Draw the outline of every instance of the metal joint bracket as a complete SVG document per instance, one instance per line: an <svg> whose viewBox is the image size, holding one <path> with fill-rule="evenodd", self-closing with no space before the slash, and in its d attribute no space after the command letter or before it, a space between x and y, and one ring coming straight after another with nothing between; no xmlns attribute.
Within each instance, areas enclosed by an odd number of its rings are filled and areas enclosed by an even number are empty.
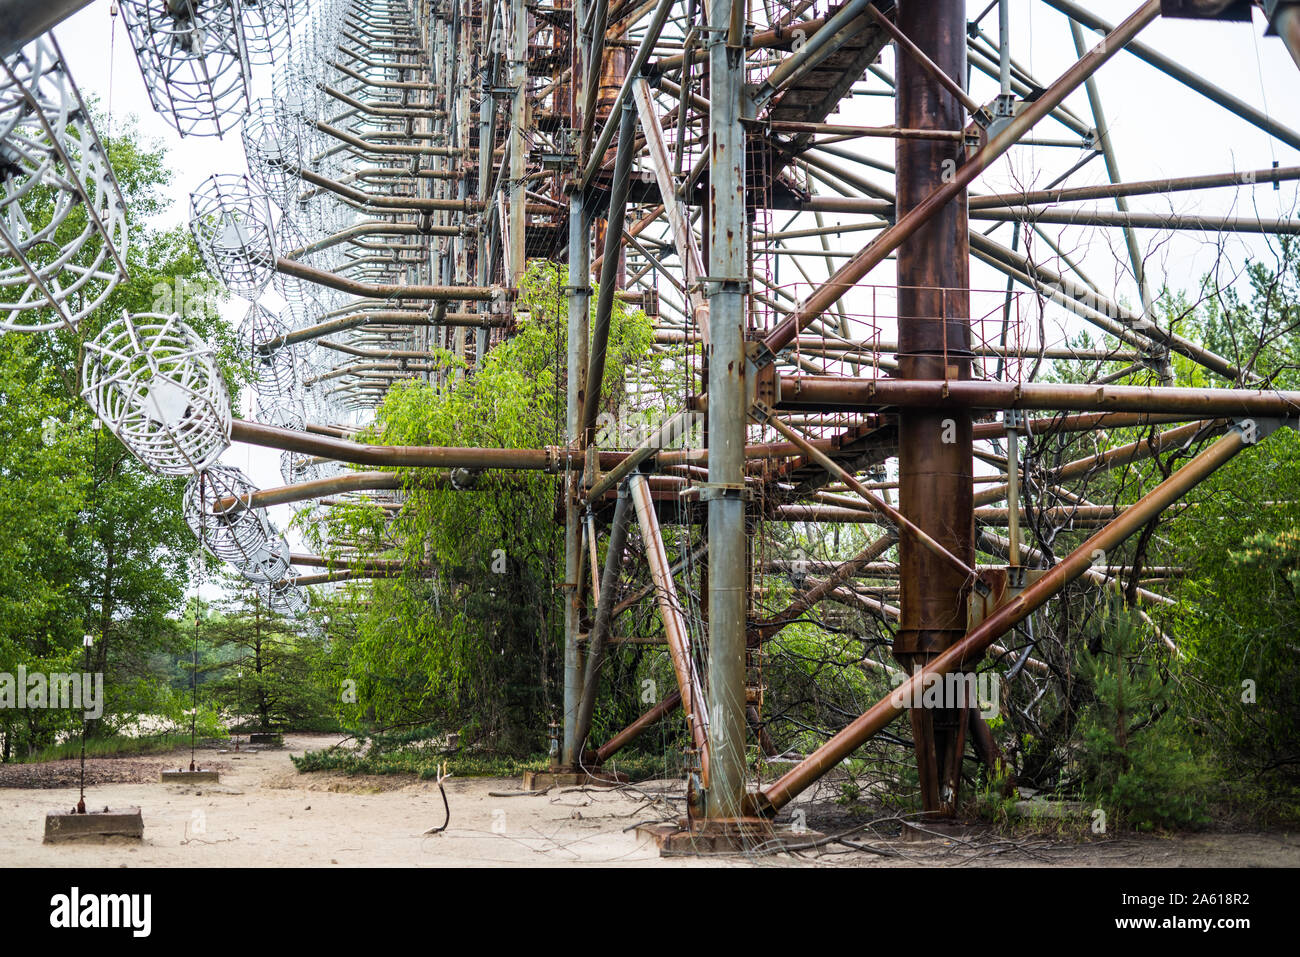
<svg viewBox="0 0 1300 957"><path fill-rule="evenodd" d="M777 356L764 341L747 344L746 349L749 358L756 370L760 371L769 367L775 363Z"/></svg>
<svg viewBox="0 0 1300 957"><path fill-rule="evenodd" d="M1026 416L1022 410L1010 409L1005 409L1002 414L1004 429L1009 433L1024 431Z"/></svg>
<svg viewBox="0 0 1300 957"><path fill-rule="evenodd" d="M699 489L699 501L708 502L715 500L732 500L751 501L753 492L741 484L731 483L705 483L696 483L694 488Z"/></svg>
<svg viewBox="0 0 1300 957"><path fill-rule="evenodd" d="M1261 416L1259 417L1239 417L1231 419L1234 428L1242 433L1244 444L1253 445L1266 438L1278 429L1285 426L1300 431L1300 419Z"/></svg>
<svg viewBox="0 0 1300 957"><path fill-rule="evenodd" d="M750 293L750 285L747 277L700 276L692 286L692 290L700 289L706 298L725 292L731 292L746 295Z"/></svg>

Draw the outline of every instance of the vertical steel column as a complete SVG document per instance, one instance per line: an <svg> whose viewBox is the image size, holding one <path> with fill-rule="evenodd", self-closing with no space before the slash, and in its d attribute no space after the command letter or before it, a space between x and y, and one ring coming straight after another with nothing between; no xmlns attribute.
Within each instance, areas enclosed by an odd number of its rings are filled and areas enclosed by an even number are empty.
<svg viewBox="0 0 1300 957"><path fill-rule="evenodd" d="M744 337L746 270L745 144L742 103L746 96L743 49L726 44L737 0L709 0L707 40L710 72L708 255L709 322L708 403L709 455L708 469L709 619L708 689L710 774L705 815L711 818L739 817L744 793L745 673L747 594L745 506L743 496L748 383Z"/></svg>
<svg viewBox="0 0 1300 957"><path fill-rule="evenodd" d="M526 188L524 178L526 169L527 149L525 135L528 123L527 77L528 29L528 10L525 0L512 0L511 9L509 71L513 95L510 118L509 141L509 239L510 261L507 269L509 286L517 286L523 275L526 259L526 214L525 210Z"/></svg>
<svg viewBox="0 0 1300 957"><path fill-rule="evenodd" d="M632 102L623 105L619 121L619 139L609 197L602 260L587 376L587 384L581 416L581 427L585 436L594 430L600 406L613 304L618 284L617 278L630 182L630 172L635 145L636 113Z"/></svg>
<svg viewBox="0 0 1300 957"><path fill-rule="evenodd" d="M580 762L583 747L589 732L599 685L600 670L603 663L605 646L612 625L612 614L625 552L631 515L630 496L627 487L619 488L617 502L611 523L606 560L600 582L600 597L587 642L585 673L575 732L575 751Z"/></svg>
<svg viewBox="0 0 1300 957"><path fill-rule="evenodd" d="M590 243L583 194L576 189L570 196L568 253L569 261L566 428L568 446L579 447L582 432L581 419L588 357L590 274ZM578 640L582 607L578 580L581 567L582 526L580 507L581 470L571 466L567 474L565 536L565 572L564 729L562 762L567 768L576 766L577 750L576 729L583 677L583 662Z"/></svg>
<svg viewBox="0 0 1300 957"><path fill-rule="evenodd" d="M969 303L969 250L966 193L963 189L897 248L899 366L902 379L969 379L971 371ZM957 557L973 567L972 424L968 412L915 408L899 412L900 510ZM917 544L913 536L902 536L899 544L901 625L892 651L909 672L962 638L966 630L967 578L956 566ZM951 811L956 798L952 771L959 766L964 719L959 710L915 709L911 713L924 807L929 812ZM896 24L944 73L963 84L966 73L965 0L900 0ZM940 86L918 61L900 49L897 56L897 126L907 128L961 129L965 124L964 108L954 94ZM952 176L963 159L960 146L944 140L897 140L897 208L900 219Z"/></svg>
<svg viewBox="0 0 1300 957"><path fill-rule="evenodd" d="M496 33L489 11L495 7L487 0L483 0L484 12L480 19L480 74L482 78L482 92L479 119L478 191L477 196L482 210L477 231L475 250L479 285L488 285L491 276L490 231L489 226L491 219L488 203L493 175L493 156L495 141L496 104L492 89L497 63L494 38ZM476 366L481 368L487 350L488 332L486 326L480 326L476 332L475 359ZM480 305L480 311L488 311L488 307Z"/></svg>

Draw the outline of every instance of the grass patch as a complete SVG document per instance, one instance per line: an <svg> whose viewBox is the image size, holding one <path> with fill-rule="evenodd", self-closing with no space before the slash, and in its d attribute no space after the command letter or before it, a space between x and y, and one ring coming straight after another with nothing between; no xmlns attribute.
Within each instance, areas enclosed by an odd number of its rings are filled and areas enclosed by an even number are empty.
<svg viewBox="0 0 1300 957"><path fill-rule="evenodd" d="M547 754L539 753L523 757L495 752L476 750L464 750L448 753L432 745L407 746L396 750L364 753L333 749L309 751L300 756L290 756L295 768L301 773L320 771L338 771L349 775L368 774L411 774L420 779L435 779L440 764L445 762L449 773L458 777L517 777L528 771L541 771L551 766ZM666 769L664 755L638 754L633 753L608 763L604 770L616 770L627 774L635 781L678 772Z"/></svg>
<svg viewBox="0 0 1300 957"><path fill-rule="evenodd" d="M169 733L160 735L141 737L118 736L88 739L85 743L85 753L88 758L109 758L169 752L179 748L189 748L191 739L188 734ZM79 758L81 753L81 737L75 737L56 745L45 748L29 756L16 759L16 763L38 763Z"/></svg>

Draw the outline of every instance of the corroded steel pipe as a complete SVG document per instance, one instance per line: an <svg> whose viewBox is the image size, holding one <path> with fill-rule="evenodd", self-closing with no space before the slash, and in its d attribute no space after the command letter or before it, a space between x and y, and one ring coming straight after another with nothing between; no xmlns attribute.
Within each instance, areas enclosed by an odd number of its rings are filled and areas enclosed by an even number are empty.
<svg viewBox="0 0 1300 957"><path fill-rule="evenodd" d="M621 489L611 522L606 560L601 577L597 608L589 635L583 688L575 724L575 747L580 751L584 745L591 725L605 652L606 639L611 630L613 605L626 549L630 516L629 494Z"/></svg>
<svg viewBox="0 0 1300 957"><path fill-rule="evenodd" d="M681 692L675 689L660 702L648 710L597 750L596 757L598 763L602 763L681 704Z"/></svg>
<svg viewBox="0 0 1300 957"><path fill-rule="evenodd" d="M635 475L628 482L641 530L643 546L650 569L672 662L690 727L693 745L700 752L703 783L707 786L709 776L708 721L703 693L690 651L689 636L645 476Z"/></svg>
<svg viewBox="0 0 1300 957"><path fill-rule="evenodd" d="M994 641L1091 568L1097 552L1108 553L1241 451L1247 445L1240 428L1234 428L1139 500L1117 520L1102 528L1039 579L998 609L961 640L931 660L893 692L847 726L783 776L753 796L754 811L772 817L787 803L905 711L905 704L916 699L932 679L957 670L973 660Z"/></svg>
<svg viewBox="0 0 1300 957"><path fill-rule="evenodd" d="M957 410L976 409L1053 410L1179 414L1202 417L1235 416L1288 417L1300 413L1300 391L1283 391L1162 387L1116 386L941 380L857 379L830 377L782 376L780 408L793 409L803 407L842 409L890 407L927 407Z"/></svg>
<svg viewBox="0 0 1300 957"><path fill-rule="evenodd" d="M777 634L788 624L818 603L863 568L885 553L897 540L896 536L891 532L876 539L856 555L837 566L829 577L803 592L791 601L786 608L758 626L757 630L760 641L765 641Z"/></svg>
<svg viewBox="0 0 1300 957"><path fill-rule="evenodd" d="M554 472L562 469L566 461L581 465L581 453L555 447L540 449L462 448L456 447L370 445L242 420L233 420L231 432L231 440L275 449L292 451L351 463L384 467L415 467L526 470ZM603 469L617 464L624 456L620 453L606 453L601 456Z"/></svg>
<svg viewBox="0 0 1300 957"><path fill-rule="evenodd" d="M317 269L279 256L276 260L276 270L280 273L362 297L381 299L399 299L403 298L448 301L489 301L507 298L508 293L503 286L439 286L394 284L371 284L345 278L334 273Z"/></svg>

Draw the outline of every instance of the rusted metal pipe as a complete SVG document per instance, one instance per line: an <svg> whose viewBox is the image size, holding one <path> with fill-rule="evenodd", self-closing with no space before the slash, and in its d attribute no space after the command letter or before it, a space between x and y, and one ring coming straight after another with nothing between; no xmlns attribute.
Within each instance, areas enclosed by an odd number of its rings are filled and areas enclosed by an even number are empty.
<svg viewBox="0 0 1300 957"><path fill-rule="evenodd" d="M754 810L770 818L801 792L900 715L931 681L974 661L983 650L1093 566L1097 552L1108 553L1241 451L1246 445L1241 428L1234 428L1149 492L1118 519L1102 528L1039 579L997 610L961 640L932 659L895 690L813 752L808 758L754 796Z"/></svg>
<svg viewBox="0 0 1300 957"><path fill-rule="evenodd" d="M681 704L681 692L674 689L670 694L643 714L599 748L596 752L597 763L603 763L641 734Z"/></svg>
<svg viewBox="0 0 1300 957"><path fill-rule="evenodd" d="M610 528L608 547L599 590L600 597L588 639L584 682L575 725L576 749L580 754L589 732L599 686L601 668L603 664L606 639L610 632L615 595L626 549L630 516L628 491L620 489Z"/></svg>
<svg viewBox="0 0 1300 957"><path fill-rule="evenodd" d="M231 437L234 441L359 464L383 467L457 468L523 470L555 472L568 460L580 462L580 454L553 447L542 449L516 449L370 445L237 419L232 422ZM606 460L611 467L621 460L621 455L615 452Z"/></svg>
<svg viewBox="0 0 1300 957"><path fill-rule="evenodd" d="M647 484L644 476L634 475L629 481L629 487L642 533L642 541L653 582L673 666L690 728L692 741L701 754L702 777L706 787L709 779L708 716L701 685L694 666L688 632Z"/></svg>
<svg viewBox="0 0 1300 957"><path fill-rule="evenodd" d="M398 299L402 298L449 301L484 301L505 300L508 292L502 287L408 285L404 284L371 284L353 280L282 257L276 257L276 270L283 274L362 297L380 299Z"/></svg>
<svg viewBox="0 0 1300 957"><path fill-rule="evenodd" d="M871 379L782 376L780 408L852 409L890 407L922 407L958 410L973 409L1054 410L1176 414L1203 417L1236 416L1287 417L1300 413L1300 391L1280 391L1039 383L1010 383L986 381Z"/></svg>

